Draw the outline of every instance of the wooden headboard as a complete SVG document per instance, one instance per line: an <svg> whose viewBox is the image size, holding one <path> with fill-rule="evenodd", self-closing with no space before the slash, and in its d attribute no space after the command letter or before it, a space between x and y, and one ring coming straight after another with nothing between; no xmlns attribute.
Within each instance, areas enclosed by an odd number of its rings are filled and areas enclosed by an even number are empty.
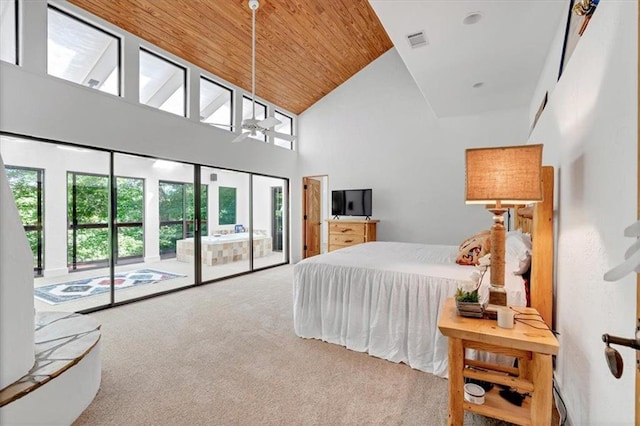
<svg viewBox="0 0 640 426"><path fill-rule="evenodd" d="M531 265L530 290L531 306L537 310L549 327L553 329L553 316L554 294L553 282L554 260L553 218L554 184L554 169L550 166L543 166L542 179L543 201L528 207L515 208L514 222L515 228L531 234L533 247Z"/></svg>

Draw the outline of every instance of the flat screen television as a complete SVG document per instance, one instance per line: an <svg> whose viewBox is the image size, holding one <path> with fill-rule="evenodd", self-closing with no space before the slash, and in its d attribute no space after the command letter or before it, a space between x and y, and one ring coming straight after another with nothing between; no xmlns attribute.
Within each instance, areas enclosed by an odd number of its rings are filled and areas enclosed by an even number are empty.
<svg viewBox="0 0 640 426"><path fill-rule="evenodd" d="M372 189L353 189L349 190L332 190L332 215L335 217L343 215L346 216L363 216L370 217L372 214Z"/></svg>

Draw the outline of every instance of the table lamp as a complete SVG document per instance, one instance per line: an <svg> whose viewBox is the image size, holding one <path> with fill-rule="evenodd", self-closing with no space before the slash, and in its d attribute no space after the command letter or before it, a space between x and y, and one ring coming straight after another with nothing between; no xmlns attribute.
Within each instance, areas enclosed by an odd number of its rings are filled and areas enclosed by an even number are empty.
<svg viewBox="0 0 640 426"><path fill-rule="evenodd" d="M505 239L504 214L507 210L507 206L519 204L520 205L542 200L542 187L541 180L542 164L542 144L529 145L466 149L466 204L485 204L487 209L493 213L494 224L491 228L491 281L488 310L495 309L496 306L506 306L507 302L506 292L504 288L505 271Z"/></svg>

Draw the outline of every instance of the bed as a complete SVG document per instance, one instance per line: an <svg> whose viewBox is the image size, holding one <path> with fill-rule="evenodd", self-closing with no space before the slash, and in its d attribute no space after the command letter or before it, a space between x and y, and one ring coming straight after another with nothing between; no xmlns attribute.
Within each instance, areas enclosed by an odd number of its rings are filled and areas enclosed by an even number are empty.
<svg viewBox="0 0 640 426"><path fill-rule="evenodd" d="M476 267L459 265L455 261L459 246L450 246L387 242L371 242L346 248L303 260L294 266L294 284L293 307L295 332L299 337L319 339L395 362L403 362L416 369L444 377L447 375L447 341L437 328L438 317L445 300L453 295L460 284L469 280ZM530 305L536 308L551 326L553 252L552 218L553 212L553 167L543 167L543 202L534 205L533 210L516 208L516 226L532 235L530 279L531 285L527 288L522 276L511 274L516 268L515 260L509 258L510 233L507 239L507 260L505 270L505 283L509 305L526 306L529 291ZM487 297L490 271L485 277L480 290L481 298ZM526 212L524 217L518 211Z"/></svg>

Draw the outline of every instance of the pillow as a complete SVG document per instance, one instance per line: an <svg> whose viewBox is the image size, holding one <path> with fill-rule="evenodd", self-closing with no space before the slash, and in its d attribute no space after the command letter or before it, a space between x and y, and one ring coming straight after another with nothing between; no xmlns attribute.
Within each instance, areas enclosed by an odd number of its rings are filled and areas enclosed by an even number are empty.
<svg viewBox="0 0 640 426"><path fill-rule="evenodd" d="M525 273L529 270L531 261L531 254L532 246L530 234L523 233L519 230L514 231L509 231L506 236L505 251L505 263L510 266L514 274L521 275Z"/></svg>
<svg viewBox="0 0 640 426"><path fill-rule="evenodd" d="M461 243L456 259L456 263L463 265L478 265L478 260L485 255L490 252L490 230L485 230L467 239Z"/></svg>

